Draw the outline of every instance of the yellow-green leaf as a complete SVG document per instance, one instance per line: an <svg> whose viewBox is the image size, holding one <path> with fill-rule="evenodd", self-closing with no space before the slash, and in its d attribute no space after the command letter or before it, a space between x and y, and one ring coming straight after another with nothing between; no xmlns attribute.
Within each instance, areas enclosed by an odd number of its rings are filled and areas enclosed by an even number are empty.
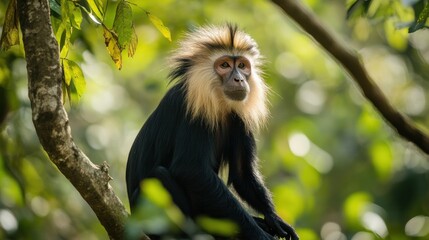
<svg viewBox="0 0 429 240"><path fill-rule="evenodd" d="M66 86L70 86L71 81L72 77L69 65L69 60L63 59L62 62L63 72L64 78L64 82Z"/></svg>
<svg viewBox="0 0 429 240"><path fill-rule="evenodd" d="M128 45L128 56L132 58L135 53L138 42L138 38L134 28L133 26L132 31L133 29L132 33L131 40Z"/></svg>
<svg viewBox="0 0 429 240"><path fill-rule="evenodd" d="M145 179L141 184L142 193L143 193L145 197L155 204L160 207L165 208L169 207L171 205L172 201L171 197L169 193L163 186L161 182L157 179Z"/></svg>
<svg viewBox="0 0 429 240"><path fill-rule="evenodd" d="M16 0L11 0L7 8L4 20L4 22L2 34L0 40L0 46L1 50L5 50L4 51L8 49L12 46L20 44L19 43L19 23L17 11L17 7Z"/></svg>
<svg viewBox="0 0 429 240"><path fill-rule="evenodd" d="M114 32L110 30L105 26L103 25L104 32L105 44L110 55L115 64L118 69L121 69L122 65L122 61L121 50L118 42L118 38Z"/></svg>
<svg viewBox="0 0 429 240"><path fill-rule="evenodd" d="M123 0L118 3L116 10L116 13L113 25L113 31L117 34L118 38L118 42L121 50L125 49L131 41L132 40L134 31L132 19L132 11L131 7L128 3Z"/></svg>
<svg viewBox="0 0 429 240"><path fill-rule="evenodd" d="M196 220L199 226L200 226L205 230L210 233L212 233L218 235L227 236L231 236L237 233L238 229L238 228L237 224L230 220L226 219L216 219L208 217L202 216L203 217L198 217Z"/></svg>
<svg viewBox="0 0 429 240"><path fill-rule="evenodd" d="M76 7L74 7L73 11L70 17L71 23L74 28L79 29L81 25L83 17L82 18L82 13L80 9Z"/></svg>
<svg viewBox="0 0 429 240"><path fill-rule="evenodd" d="M69 48L70 50L71 43L70 38L71 40L71 31L68 31L67 26L66 27L64 33L65 34L64 37L62 46L60 46L61 49L60 54L60 58L65 58L68 54Z"/></svg>
<svg viewBox="0 0 429 240"><path fill-rule="evenodd" d="M161 34L171 42L171 34L169 28L164 25L161 19L160 19L149 12L146 12L147 15L152 23L161 33Z"/></svg>
<svg viewBox="0 0 429 240"><path fill-rule="evenodd" d="M77 100L80 100L81 97L85 91L86 87L86 82L84 78L83 72L78 64L72 61L64 58L62 62L63 64L64 80L67 87L70 87L71 91L71 92L76 94Z"/></svg>
<svg viewBox="0 0 429 240"><path fill-rule="evenodd" d="M61 10L62 20L56 34L57 39L60 43L60 58L66 58L67 55L71 45L71 37L73 29L72 23L73 13L75 12L76 8L73 2L71 1L66 0L62 0L61 3Z"/></svg>
<svg viewBox="0 0 429 240"><path fill-rule="evenodd" d="M397 29L395 25L395 21L391 18L388 18L384 23L385 34L388 42L390 46L391 46L397 50L401 51L405 51L408 45L408 34L407 29L403 28L404 29Z"/></svg>
<svg viewBox="0 0 429 240"><path fill-rule="evenodd" d="M58 20L59 24L56 28L56 31L55 36L59 44L60 50L60 58L66 58L67 55L70 48L71 42L70 43L71 33L71 26L69 22L67 21L59 21ZM55 23L55 21L52 22Z"/></svg>
<svg viewBox="0 0 429 240"><path fill-rule="evenodd" d="M68 96L68 98L71 103L70 89L66 84L62 84L63 97L62 101L63 99L63 104L65 104L67 98ZM63 63L61 63L62 65L63 70L64 68Z"/></svg>
<svg viewBox="0 0 429 240"><path fill-rule="evenodd" d="M103 19L103 13L101 9L103 9L102 2L98 0L88 0L85 2L89 5L90 9L90 13L89 14L91 18L92 19L98 24L100 24L101 21L99 20Z"/></svg>
<svg viewBox="0 0 429 240"><path fill-rule="evenodd" d="M370 194L366 192L354 192L348 196L343 206L343 212L345 216L346 220L350 225L357 226L360 224L360 220L362 215L370 204L372 203L372 198Z"/></svg>
<svg viewBox="0 0 429 240"><path fill-rule="evenodd" d="M389 143L384 141L377 141L372 144L370 151L372 163L379 177L383 180L389 180L393 173L393 167L394 156L392 150L392 149Z"/></svg>

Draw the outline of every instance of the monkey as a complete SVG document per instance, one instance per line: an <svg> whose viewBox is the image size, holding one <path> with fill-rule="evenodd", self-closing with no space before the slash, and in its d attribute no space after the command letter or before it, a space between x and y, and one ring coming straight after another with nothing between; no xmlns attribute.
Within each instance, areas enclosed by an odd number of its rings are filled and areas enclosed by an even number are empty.
<svg viewBox="0 0 429 240"><path fill-rule="evenodd" d="M257 167L256 144L254 135L265 123L268 115L267 96L268 88L261 76L262 57L255 40L243 31L238 29L237 25L228 23L220 26L207 26L198 28L188 33L180 43L178 49L172 54L169 78L174 84L167 92L138 133L129 153L126 170L127 191L132 213L138 202L141 181L148 178L157 178L171 195L174 202L185 215L193 219L201 215L234 221L239 228L239 236L245 239L273 239L279 237L295 240L299 239L293 227L282 220L275 211L271 195L263 183ZM232 186L239 197L252 208L263 216L263 218L253 217L248 213L228 187ZM225 184L219 176L220 169L228 165L228 179Z"/></svg>

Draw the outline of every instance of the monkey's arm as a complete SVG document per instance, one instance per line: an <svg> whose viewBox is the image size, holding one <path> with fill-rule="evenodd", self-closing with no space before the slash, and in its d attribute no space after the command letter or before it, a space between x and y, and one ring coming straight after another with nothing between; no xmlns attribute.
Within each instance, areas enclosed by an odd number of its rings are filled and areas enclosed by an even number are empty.
<svg viewBox="0 0 429 240"><path fill-rule="evenodd" d="M235 189L242 199L246 201L249 205L257 211L263 214L266 223L271 229L270 234L275 233L275 235L289 239L297 240L298 237L293 228L282 220L276 213L274 209L274 205L271 197L268 191L264 185L255 166L256 162L256 145L254 137L251 133L236 134L236 136L245 136L240 139L236 139L236 141L239 145L231 158L230 171L231 171L229 180L233 185Z"/></svg>
<svg viewBox="0 0 429 240"><path fill-rule="evenodd" d="M184 122L178 129L172 163L169 169L172 176L185 191L190 201L192 212L217 218L224 218L232 220L237 223L241 233L247 239L272 239L272 237L261 229L251 216L247 213L221 180L214 171L212 167L214 155L213 151L214 144L210 134L198 124Z"/></svg>

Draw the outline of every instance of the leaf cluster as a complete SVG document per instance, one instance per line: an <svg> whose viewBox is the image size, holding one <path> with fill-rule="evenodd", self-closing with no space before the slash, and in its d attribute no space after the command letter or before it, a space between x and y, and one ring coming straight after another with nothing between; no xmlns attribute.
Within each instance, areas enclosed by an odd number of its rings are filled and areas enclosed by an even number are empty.
<svg viewBox="0 0 429 240"><path fill-rule="evenodd" d="M128 57L133 57L135 53L138 42L138 37L135 30L133 20L133 11L132 6L138 6L127 1L122 0L117 4L112 28L109 28L104 22L105 17L109 1L97 0L49 0L51 12L52 24L54 28L56 38L59 44L61 62L64 74L63 89L70 102L78 102L85 91L86 87L86 82L82 71L79 65L67 57L74 42L73 36L73 32L81 29L82 20L86 19L87 21L103 28L103 35L106 48L116 66L119 71L122 67L122 52L127 49ZM0 42L0 49L4 51L15 45L19 45L19 23L16 0L11 0L6 11L6 15ZM165 38L171 41L171 35L169 30L158 17L147 11L145 12L150 21L160 32Z"/></svg>
<svg viewBox="0 0 429 240"><path fill-rule="evenodd" d="M411 33L428 27L427 22L429 15L429 1L425 0L405 0L400 3L397 1L369 0L354 0L349 2L347 12L347 19L353 19L357 17L364 16L371 18L381 18L396 17L401 20L396 26L398 28L408 28L408 32ZM409 21L403 19L404 12L406 8L411 8L414 13L413 20Z"/></svg>

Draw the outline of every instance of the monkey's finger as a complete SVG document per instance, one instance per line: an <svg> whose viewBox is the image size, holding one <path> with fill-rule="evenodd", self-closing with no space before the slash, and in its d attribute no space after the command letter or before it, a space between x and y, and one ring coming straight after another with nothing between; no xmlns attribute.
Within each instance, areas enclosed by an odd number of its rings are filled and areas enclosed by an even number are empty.
<svg viewBox="0 0 429 240"><path fill-rule="evenodd" d="M281 224L282 222L277 219L272 219L272 223L271 226L276 234L277 236L282 237L288 239L289 239L290 234L285 230L284 230L282 225Z"/></svg>
<svg viewBox="0 0 429 240"><path fill-rule="evenodd" d="M275 235L275 234L272 229L268 226L264 219L257 217L253 217L253 218L260 228L266 232L267 233L273 236Z"/></svg>
<svg viewBox="0 0 429 240"><path fill-rule="evenodd" d="M282 221L278 221L277 224L279 224L281 229L286 232L287 232L287 233L290 237L293 240L299 240L299 238L295 231L293 227L292 227L288 224Z"/></svg>

